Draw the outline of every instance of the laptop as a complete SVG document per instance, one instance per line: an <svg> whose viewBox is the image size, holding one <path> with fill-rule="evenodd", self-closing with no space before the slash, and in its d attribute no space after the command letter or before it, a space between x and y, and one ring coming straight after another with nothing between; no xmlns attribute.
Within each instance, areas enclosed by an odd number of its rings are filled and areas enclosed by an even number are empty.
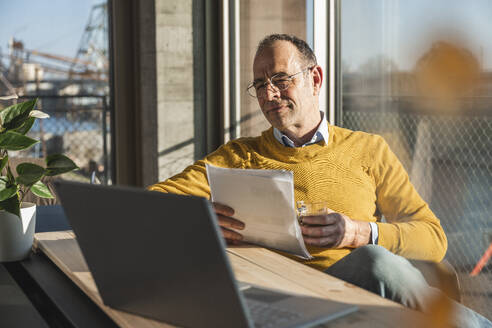
<svg viewBox="0 0 492 328"><path fill-rule="evenodd" d="M104 303L114 308L183 327L310 327L356 311L356 306L322 299L286 293L243 283L236 281L225 251L225 243L220 232L215 213L207 199L198 197L169 194L127 187L105 186L63 181L56 181L55 186L65 213L77 237L78 242Z"/></svg>

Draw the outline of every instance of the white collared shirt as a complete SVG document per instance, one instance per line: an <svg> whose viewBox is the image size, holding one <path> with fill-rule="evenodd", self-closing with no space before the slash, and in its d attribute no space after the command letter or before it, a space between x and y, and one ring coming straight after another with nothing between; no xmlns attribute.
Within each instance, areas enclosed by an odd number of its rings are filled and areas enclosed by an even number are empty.
<svg viewBox="0 0 492 328"><path fill-rule="evenodd" d="M320 111L321 115L321 121L316 132L310 140L299 147L304 147L312 144L324 141L326 146L328 144L329 136L328 125L325 116L324 112ZM274 136L278 142L287 147L295 148L296 147L293 141L287 136L280 131L274 127L273 132ZM371 229L371 244L377 244L378 238L378 229L377 224L373 222L369 222Z"/></svg>
<svg viewBox="0 0 492 328"><path fill-rule="evenodd" d="M324 113L320 111L321 117L321 121L316 132L310 140L304 144L299 147L302 147L323 141L327 144L329 139L329 135L328 126ZM273 132L276 139L282 144L287 147L295 148L294 142L287 136L280 131L274 127Z"/></svg>

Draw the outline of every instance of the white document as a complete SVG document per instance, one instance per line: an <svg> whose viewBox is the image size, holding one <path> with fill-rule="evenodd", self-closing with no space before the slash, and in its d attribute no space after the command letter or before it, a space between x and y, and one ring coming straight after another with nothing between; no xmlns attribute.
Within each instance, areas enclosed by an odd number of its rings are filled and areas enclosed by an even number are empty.
<svg viewBox="0 0 492 328"><path fill-rule="evenodd" d="M295 210L294 201L293 173L291 171L221 168L206 164L207 174L213 201L232 207L235 212L233 217L245 223L245 230L238 231L244 236L244 241L290 253L306 259L312 258L305 246Z"/></svg>

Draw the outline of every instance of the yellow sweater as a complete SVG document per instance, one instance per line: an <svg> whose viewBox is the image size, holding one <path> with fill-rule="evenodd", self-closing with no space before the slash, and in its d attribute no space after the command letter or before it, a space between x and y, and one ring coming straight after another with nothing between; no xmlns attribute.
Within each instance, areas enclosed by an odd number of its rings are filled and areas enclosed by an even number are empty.
<svg viewBox="0 0 492 328"><path fill-rule="evenodd" d="M436 261L440 261L444 257L447 247L447 239L439 221L415 190L401 164L382 137L361 132L356 132L329 125L329 141L298 148L285 147L275 139L272 128L263 132L261 136L252 138L241 138L227 143L203 159L186 168L183 172L165 181L152 185L149 189L158 191L199 196L210 198L210 189L207 181L205 163L228 168L289 170L294 172L295 200L316 201L326 201L331 209L344 214L355 220L376 222L379 230L378 244L397 254L407 258ZM323 270L350 253L351 249L330 249L308 246L308 250L313 256L314 260L295 259L315 268ZM380 222L382 213L388 223Z"/></svg>

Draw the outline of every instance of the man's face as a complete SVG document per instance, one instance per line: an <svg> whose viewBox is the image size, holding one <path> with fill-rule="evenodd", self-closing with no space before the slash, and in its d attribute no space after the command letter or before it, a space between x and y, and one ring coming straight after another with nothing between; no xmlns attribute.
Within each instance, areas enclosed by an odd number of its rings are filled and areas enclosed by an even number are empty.
<svg viewBox="0 0 492 328"><path fill-rule="evenodd" d="M287 89L282 91L277 90L270 85L266 85L266 93L262 96L257 98L261 109L264 115L271 125L281 131L285 131L295 129L314 121L319 122L319 112L317 102L317 96L318 92L313 86L311 71L309 69L306 73L296 75ZM297 73L307 68L307 65L300 59L300 54L295 46L289 42L285 41L277 41L270 47L263 49L256 57L253 65L254 81L265 81L276 74L284 74L287 76Z"/></svg>

